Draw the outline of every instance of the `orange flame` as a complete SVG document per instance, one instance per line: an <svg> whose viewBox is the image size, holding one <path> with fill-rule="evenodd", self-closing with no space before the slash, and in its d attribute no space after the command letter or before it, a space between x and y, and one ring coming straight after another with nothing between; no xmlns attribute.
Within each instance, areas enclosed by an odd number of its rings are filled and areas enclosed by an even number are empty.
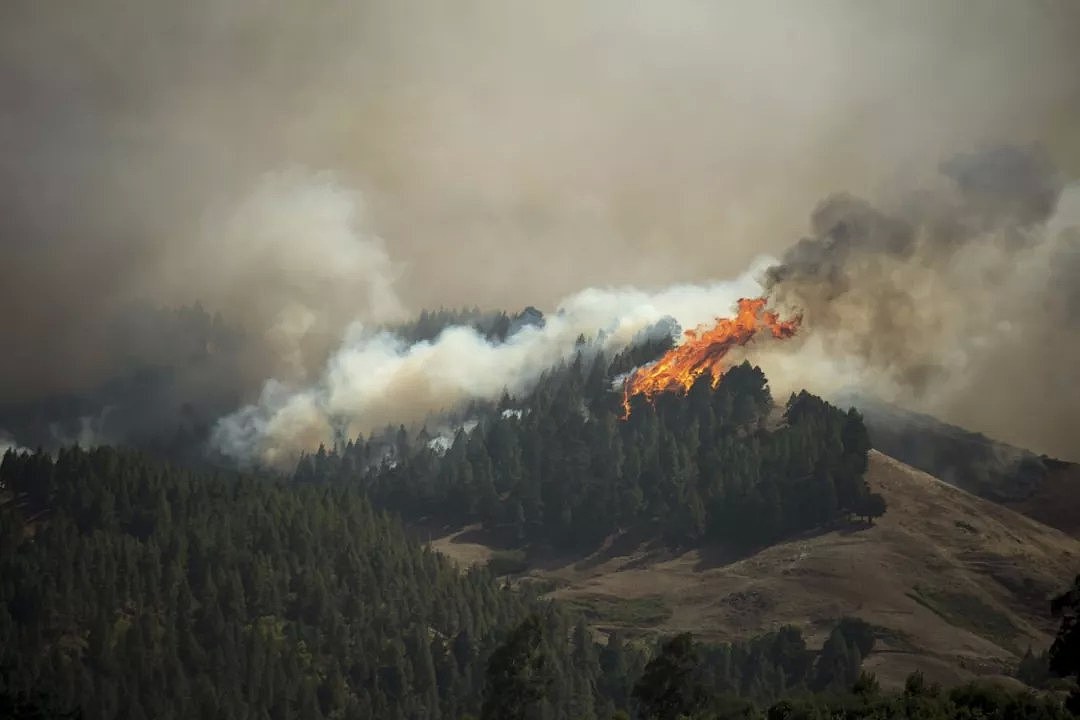
<svg viewBox="0 0 1080 720"><path fill-rule="evenodd" d="M669 351L653 364L638 369L625 381L623 402L626 418L630 413L630 398L636 395L643 395L651 401L655 395L665 392L687 392L698 378L708 371L712 376L712 387L716 387L725 371L724 358L733 347L746 345L759 331L768 330L775 339L787 339L796 333L802 319L798 316L782 322L777 313L766 309L767 297L738 300L738 310L735 318L718 318L714 327L708 329L686 330L684 342Z"/></svg>

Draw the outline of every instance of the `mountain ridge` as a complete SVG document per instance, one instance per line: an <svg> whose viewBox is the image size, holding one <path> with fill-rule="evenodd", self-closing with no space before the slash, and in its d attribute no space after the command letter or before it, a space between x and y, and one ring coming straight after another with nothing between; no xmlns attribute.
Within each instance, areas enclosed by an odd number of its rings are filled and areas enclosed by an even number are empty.
<svg viewBox="0 0 1080 720"><path fill-rule="evenodd" d="M854 392L842 392L834 399L840 406L855 406L862 415L874 447L884 453L951 484L1008 507L1076 537L1080 537L1080 464L1035 453L940 420L928 414L919 413Z"/></svg>

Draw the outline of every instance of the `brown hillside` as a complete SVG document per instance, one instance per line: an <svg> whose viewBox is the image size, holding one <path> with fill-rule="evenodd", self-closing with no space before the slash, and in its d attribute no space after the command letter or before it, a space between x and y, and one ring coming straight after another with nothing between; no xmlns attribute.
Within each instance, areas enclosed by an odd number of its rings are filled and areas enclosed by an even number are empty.
<svg viewBox="0 0 1080 720"><path fill-rule="evenodd" d="M868 482L888 500L889 512L872 527L861 526L781 543L744 558L725 558L714 552L694 551L674 556L622 537L589 557L536 563L529 575L555 585L554 595L584 610L600 630L618 627L641 632L689 631L712 640L751 636L783 624L796 624L818 643L833 620L854 614L880 627L882 638L865 664L885 683L898 683L913 669L921 669L930 677L950 684L977 674L1004 674L1028 646L1039 649L1049 645L1055 626L1048 614L1048 599L1080 570L1080 541L1014 511L965 492L877 452L871 452ZM441 551L464 562L481 561L489 555L484 546L447 537L433 543Z"/></svg>

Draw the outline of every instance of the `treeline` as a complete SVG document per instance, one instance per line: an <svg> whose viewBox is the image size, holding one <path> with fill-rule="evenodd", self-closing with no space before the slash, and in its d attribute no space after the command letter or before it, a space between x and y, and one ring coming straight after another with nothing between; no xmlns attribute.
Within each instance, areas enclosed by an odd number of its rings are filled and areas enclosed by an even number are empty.
<svg viewBox="0 0 1080 720"><path fill-rule="evenodd" d="M1053 702L971 686L946 693L915 683L904 696L884 696L859 666L874 644L874 628L856 619L842 619L819 651L810 650L798 628L786 627L749 641L704 646L683 635L657 647L618 635L597 639L585 624L523 590L501 586L484 570L463 572L408 537L399 521L373 509L359 488L348 485L301 485L239 475L193 472L164 465L139 454L107 448L90 451L72 448L50 455L8 452L0 465L0 710L16 717L54 717L69 710L84 718L345 718L595 720L623 717L759 717L822 717L842 710L846 717L1063 717ZM1050 657L1052 670L1075 675L1078 583L1057 605L1066 620Z"/></svg>
<svg viewBox="0 0 1080 720"><path fill-rule="evenodd" d="M56 710L78 708L86 718L456 718L481 711L485 664L496 643L525 615L541 617L541 642L553 680L537 716L545 720L601 720L632 706L631 690L653 647L624 637L596 638L584 623L522 591L499 586L485 570L463 572L407 537L401 523L373 509L358 487L300 485L234 474L193 472L165 465L136 453L106 448L85 451L76 447L50 455L8 452L0 465L0 690L23 705L44 694ZM817 659L794 628L756 640L710 647L707 662L715 688L767 700L798 687L817 687L822 668L835 666L830 650ZM860 637L849 620L837 630L845 659L837 677L847 683L860 664L852 650Z"/></svg>
<svg viewBox="0 0 1080 720"><path fill-rule="evenodd" d="M1015 502L1029 497L1045 480L1054 461L989 438L984 435L945 423L933 417L912 412L852 393L849 398L863 412L875 447L884 453L970 492L997 502Z"/></svg>
<svg viewBox="0 0 1080 720"><path fill-rule="evenodd" d="M843 618L832 630L820 651L811 651L798 627L786 626L746 641L722 643L691 643L689 634L656 646L650 654L659 658L676 647L691 654L685 659L692 660L696 682L705 695L720 697L737 697L749 702L768 704L781 698L812 693L846 691L858 680L863 659L872 651L876 639L873 627L858 618ZM649 682L649 667L638 681L639 689L631 694L641 695L640 685ZM658 664L655 658L651 664L654 668Z"/></svg>
<svg viewBox="0 0 1080 720"><path fill-rule="evenodd" d="M324 448L300 460L294 477L298 482L361 484L377 506L414 518L427 517L458 524L479 523L508 542L587 547L622 529L650 527L675 547L713 540L749 545L760 544L831 523L848 514L872 519L886 511L882 497L870 493L864 479L870 442L860 414L843 411L806 392L792 396L781 410L776 410L763 371L746 363L730 369L715 389L704 376L684 395L659 395L654 404L635 396L626 420L620 392L612 388L612 375L628 363L626 354L613 361L578 359L548 374L526 398L505 397L496 410L481 417L474 430L459 429L453 438L433 438L425 429L412 435L405 429L349 443L331 452Z"/></svg>
<svg viewBox="0 0 1080 720"><path fill-rule="evenodd" d="M843 667L827 655L829 645L845 641L845 630L838 626L815 663L807 652L797 631L787 628L751 643L751 653L782 676L789 670L793 680L829 677L828 682L809 693L802 683L793 684L781 698L749 697L744 689L716 679L716 651L696 642L688 632L665 641L631 688L632 712L616 711L611 720L736 720L819 720L827 718L860 719L906 718L922 720L1065 720L1072 717L1073 699L1064 705L1056 696L1006 688L996 684L976 681L946 690L936 683L928 683L919 671L908 676L902 692L883 692L875 676L855 668L842 676L830 674L829 667ZM527 720L534 717L539 703L548 702L555 686L533 619L527 619L491 657L481 720ZM856 624L847 628L861 634L865 629Z"/></svg>
<svg viewBox="0 0 1080 720"><path fill-rule="evenodd" d="M504 311L483 311L476 307L455 309L424 310L413 320L391 326L387 329L399 337L411 343L434 340L441 332L450 327L469 327L492 342L502 342L521 328L529 325L542 326L544 322L543 313L530 306L520 312L512 315Z"/></svg>
<svg viewBox="0 0 1080 720"><path fill-rule="evenodd" d="M165 308L136 305L119 314L107 329L107 357L101 363L113 373L89 387L23 401L0 403L0 426L23 446L52 448L77 443L88 445L121 443L190 464L202 462L212 424L258 390L267 354L258 337L197 305L177 308Z"/></svg>
<svg viewBox="0 0 1080 720"><path fill-rule="evenodd" d="M87 718L457 718L480 707L484 660L505 631L529 612L542 612L546 647L564 684L544 718L572 718L573 679L594 674L581 665L594 649L589 635L587 652L567 642L573 628L563 614L524 593L498 587L484 570L462 573L437 554L407 539L401 524L374 510L357 487L300 487L232 474L200 474L162 465L137 454L102 447L89 452L72 447L56 456L7 453L0 468L0 659L5 691L19 699L46 693L57 707L78 707Z"/></svg>
<svg viewBox="0 0 1080 720"><path fill-rule="evenodd" d="M1074 717L1055 696L1023 690L1008 689L995 683L975 681L946 690L936 683L928 683L920 671L909 675L901 692L884 692L873 673L860 672L851 685L810 693L795 693L767 703L756 703L747 697L710 691L700 663L703 651L696 647L689 635L682 635L668 642L657 657L649 663L633 690L637 719L642 720L718 720L762 718L766 720L816 720L826 718L842 718L849 720L896 718L927 720L970 720L977 718L988 720L1065 720Z"/></svg>
<svg viewBox="0 0 1080 720"><path fill-rule="evenodd" d="M485 570L461 572L407 537L400 523L373 509L358 487L298 485L233 474L206 474L166 466L137 453L106 448L87 451L74 447L50 455L8 452L0 465L0 689L23 705L44 694L57 710L78 708L86 718L254 717L263 718L457 718L481 711L485 663L493 648L521 618L533 612L541 619L540 642L553 680L536 716L545 720L590 720L632 707L631 691L652 648L615 635L599 643L585 624L522 591L499 587ZM839 665L829 649L817 659L792 627L752 642L711 647L705 663L715 688L765 700L799 687L818 687L826 676L846 684L860 665L853 649L859 636L848 622L835 632L844 659Z"/></svg>

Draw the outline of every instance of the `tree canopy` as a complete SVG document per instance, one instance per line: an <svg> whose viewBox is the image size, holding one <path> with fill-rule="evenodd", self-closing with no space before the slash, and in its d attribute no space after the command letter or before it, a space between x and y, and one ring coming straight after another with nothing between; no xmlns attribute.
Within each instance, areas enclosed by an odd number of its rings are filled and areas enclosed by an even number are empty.
<svg viewBox="0 0 1080 720"><path fill-rule="evenodd" d="M860 414L841 410L806 392L791 396L785 406L776 409L763 371L746 363L731 368L714 389L710 377L702 376L685 395L659 394L653 404L641 397L631 398L630 416L625 420L621 394L611 388L612 371L624 361L581 357L547 375L531 393L517 399L507 395L497 407L477 410L472 423L436 438L425 428L411 433L402 427L301 458L294 476L298 482L360 484L378 507L394 510L407 518L432 518L461 525L477 523L509 543L588 548L613 533L632 528L650 528L675 548L713 540L746 545L764 544L856 514L871 521L886 512L884 498L870 493L864 479L870 442Z"/></svg>

